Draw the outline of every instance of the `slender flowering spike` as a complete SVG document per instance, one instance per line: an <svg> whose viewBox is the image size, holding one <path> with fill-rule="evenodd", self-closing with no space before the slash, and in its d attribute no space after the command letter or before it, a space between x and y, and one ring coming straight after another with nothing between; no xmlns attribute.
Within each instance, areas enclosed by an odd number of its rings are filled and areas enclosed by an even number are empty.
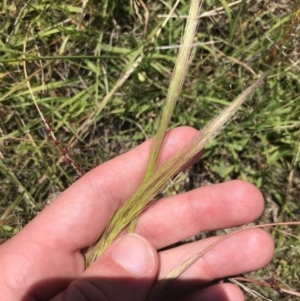
<svg viewBox="0 0 300 301"><path fill-rule="evenodd" d="M68 155L69 149L67 148L63 148L62 151L63 155L66 155L64 156Z"/></svg>
<svg viewBox="0 0 300 301"><path fill-rule="evenodd" d="M64 161L68 163L71 163L72 161L72 160L67 154L64 158Z"/></svg>
<svg viewBox="0 0 300 301"><path fill-rule="evenodd" d="M159 126L155 136L146 172L144 178L144 183L149 178L151 178L154 172L156 172L161 147L172 115L180 94L190 66L192 58L194 38L198 25L198 17L201 6L201 0L193 0L191 3L188 17L184 33L179 51L174 68L167 95L161 114L159 121ZM133 232L136 221L134 218L131 223L128 229L128 232Z"/></svg>
<svg viewBox="0 0 300 301"><path fill-rule="evenodd" d="M70 163L76 171L79 176L81 177L84 173L83 169L80 166L76 161L72 159L72 158L69 154L70 148L68 147L63 147L61 144L61 140L55 137L54 133L55 129L55 128L51 126L51 123L49 119L45 119L45 125L47 132L48 130L47 138L48 140L53 142L57 147L63 156L63 160L67 163Z"/></svg>
<svg viewBox="0 0 300 301"><path fill-rule="evenodd" d="M162 143L174 110L176 103L178 99L188 72L191 63L193 46L195 34L198 26L198 17L201 6L201 0L195 0L191 2L189 14L186 25L184 34L181 42L181 46L176 61L164 106L160 117L159 126L155 138L147 169L145 176L145 181L149 176L150 178L156 169Z"/></svg>
<svg viewBox="0 0 300 301"><path fill-rule="evenodd" d="M86 259L87 267L91 264L117 236L125 228L129 226L129 231L133 230L135 226L135 220L139 214L153 199L163 186L173 174L174 170L170 175L155 183L156 185L149 187L149 181L151 182L160 174L157 170L157 164L162 143L171 117L176 103L178 99L191 62L192 55L193 43L198 24L198 16L200 9L201 0L192 0L190 7L189 16L186 25L179 53L175 65L167 96L160 120L159 128L156 135L154 144L151 153L146 173L142 184L133 197L124 204L114 216L107 227L99 241L91 248L87 254ZM150 188L148 191L145 191L145 187Z"/></svg>

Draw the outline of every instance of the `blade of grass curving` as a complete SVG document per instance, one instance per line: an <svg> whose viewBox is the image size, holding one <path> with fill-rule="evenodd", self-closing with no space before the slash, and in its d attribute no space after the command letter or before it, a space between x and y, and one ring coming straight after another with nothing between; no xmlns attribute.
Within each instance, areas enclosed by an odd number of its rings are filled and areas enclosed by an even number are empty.
<svg viewBox="0 0 300 301"><path fill-rule="evenodd" d="M263 224L245 227L234 231L221 237L216 241L211 244L203 250L193 255L193 256L170 272L167 277L153 288L144 301L150 301L153 297L157 297L160 292L165 289L168 284L179 276L192 265L204 255L209 251L226 239L240 232L251 229L269 227L289 225L293 225L296 226L300 225L300 221L294 221L290 222L282 222Z"/></svg>
<svg viewBox="0 0 300 301"><path fill-rule="evenodd" d="M279 285L275 285L269 281L265 281L247 278L245 277L236 277L232 278L228 278L228 280L244 289L247 292L249 292L255 296L259 296L263 299L273 301L274 299L272 300L263 296L256 291L249 290L249 288L243 285L242 285L240 281L259 285L260 286L267 287L272 289L276 289L277 292L289 294L291 295L300 297L300 292L295 291L295 290L283 288Z"/></svg>
<svg viewBox="0 0 300 301"><path fill-rule="evenodd" d="M188 17L180 49L176 61L167 95L159 122L159 126L155 137L144 180L150 177L156 169L160 151L174 108L178 99L191 62L193 45L195 35L198 25L198 16L201 6L201 0L193 0L191 3Z"/></svg>
<svg viewBox="0 0 300 301"><path fill-rule="evenodd" d="M203 131L197 135L192 140L161 167L156 170L152 175L145 180L132 197L119 208L114 215L99 240L88 252L86 258L87 267L97 258L132 221L152 202L155 197L162 189L168 180L172 177L181 169L212 140L216 136L235 114L244 102L264 80L268 75L273 67L271 66L268 71L262 75L243 92L226 108L205 127Z"/></svg>

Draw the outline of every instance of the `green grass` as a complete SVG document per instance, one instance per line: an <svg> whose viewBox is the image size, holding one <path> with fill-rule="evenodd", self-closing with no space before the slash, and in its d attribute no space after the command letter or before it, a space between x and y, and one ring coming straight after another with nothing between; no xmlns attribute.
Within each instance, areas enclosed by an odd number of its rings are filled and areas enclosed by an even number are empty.
<svg viewBox="0 0 300 301"><path fill-rule="evenodd" d="M161 30L162 24L175 1L144 1L148 10L143 9L142 1L88 1L85 6L79 1L20 1L16 3L4 0L1 8L0 72L0 239L4 241L16 233L59 193L73 183L78 176L71 164L63 161L63 155L55 144L47 139L48 132L34 104L34 98L45 118L49 119L63 147L71 146L70 155L86 171L111 158L133 147L155 133L156 119L160 112L168 87L190 2L182 1L174 15ZM206 0L203 5L192 64L170 126L190 125L200 129L272 64L278 55L280 60L263 86L259 88L233 120L206 150L202 160L181 176L169 194L207 184L238 178L247 180L258 186L265 195L267 209L262 222L300 220L299 208L300 182L299 166L300 138L300 78L299 1L263 1L238 2ZM273 274L282 286L300 290L299 272L300 258L299 228L278 227L272 231L276 241L276 255L269 268L256 273L256 277L268 278ZM264 294L277 295L271 290L264 290Z"/></svg>

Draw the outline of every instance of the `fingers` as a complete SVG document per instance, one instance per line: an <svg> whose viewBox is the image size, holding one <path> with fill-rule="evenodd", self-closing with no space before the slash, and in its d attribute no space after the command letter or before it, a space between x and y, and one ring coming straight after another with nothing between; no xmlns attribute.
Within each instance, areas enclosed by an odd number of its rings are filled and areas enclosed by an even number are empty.
<svg viewBox="0 0 300 301"><path fill-rule="evenodd" d="M102 232L111 216L120 204L133 194L139 185L143 177L148 162L148 158L151 148L152 140L149 140L132 150L97 167L80 179L64 192L48 207L40 214L22 231L22 235L26 236L26 240L31 239L33 235L35 240L39 240L48 246L62 249L66 251L74 252L92 244L99 236ZM166 141L162 148L162 154L160 159L160 163L164 162L174 154L184 145L198 133L194 128L182 127L170 131L166 136Z"/></svg>
<svg viewBox="0 0 300 301"><path fill-rule="evenodd" d="M249 183L238 180L202 187L186 193L170 197L160 200L152 205L142 214L137 223L136 232L146 237L159 249L207 230L213 230L232 227L244 224L252 221L256 219L262 214L264 205L263 197L261 193L256 187Z"/></svg>
<svg viewBox="0 0 300 301"><path fill-rule="evenodd" d="M183 291L194 289L200 285L216 279L227 277L233 275L245 273L259 269L266 265L272 259L274 248L274 244L270 235L266 232L260 229L247 229L230 236L222 241L207 252L168 286L167 292L175 295ZM215 237L189 244L165 251L159 253L161 264L158 279L163 279L174 269L197 253L201 252L209 247L214 242L221 238Z"/></svg>
<svg viewBox="0 0 300 301"><path fill-rule="evenodd" d="M135 234L129 234L120 238L110 246L98 260L77 279L70 284L66 290L55 297L52 301L93 301L97 300L102 301L143 301L152 284L158 269L158 260L155 248L146 240Z"/></svg>

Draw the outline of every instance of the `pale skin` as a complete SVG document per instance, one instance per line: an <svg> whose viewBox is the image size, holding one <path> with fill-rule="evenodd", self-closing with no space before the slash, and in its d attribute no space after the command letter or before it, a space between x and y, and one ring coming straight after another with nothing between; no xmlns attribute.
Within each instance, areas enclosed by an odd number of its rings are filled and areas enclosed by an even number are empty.
<svg viewBox="0 0 300 301"><path fill-rule="evenodd" d="M256 219L261 215L263 208L263 197L257 188L247 182L233 181L202 187L189 192L166 198L160 200L143 212L138 221L135 234L127 234L117 239L92 266L85 270L83 251L97 239L115 210L134 192L143 177L151 145L149 140L134 149L97 167L78 180L47 207L16 236L0 246L0 297L8 301L38 301L42 300L65 301L143 301L153 284L163 278L175 267L193 254L205 248L218 238L211 238L161 252L156 251L162 248L205 230L221 229L244 224ZM272 258L274 247L272 238L264 230L254 229L240 232L224 240L208 252L172 284L168 288L165 295L156 300L176 300L193 301L197 300L208 301L244 301L244 295L239 288L229 283L218 283L206 288L198 288L202 285L213 280L258 269L266 265ZM168 133L161 158L160 163L164 162L196 134L196 130L186 127L180 127Z"/></svg>

